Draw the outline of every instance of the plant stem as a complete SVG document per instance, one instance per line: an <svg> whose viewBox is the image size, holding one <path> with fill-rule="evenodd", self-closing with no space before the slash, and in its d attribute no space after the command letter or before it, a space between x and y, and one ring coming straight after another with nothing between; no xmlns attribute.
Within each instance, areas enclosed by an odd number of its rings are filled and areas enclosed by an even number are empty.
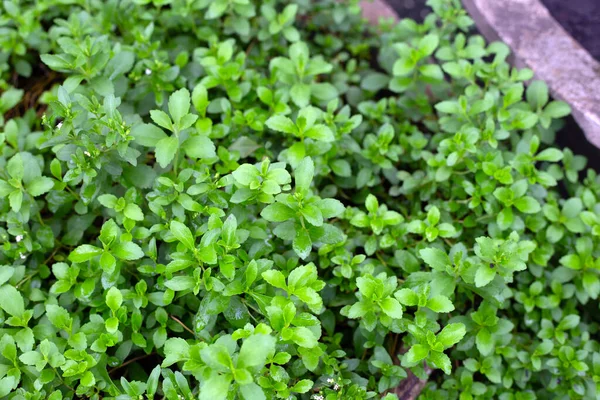
<svg viewBox="0 0 600 400"><path fill-rule="evenodd" d="M171 320L172 319L184 328L184 329L190 333L195 336L195 333L180 320L176 317L172 315L170 315Z"/></svg>

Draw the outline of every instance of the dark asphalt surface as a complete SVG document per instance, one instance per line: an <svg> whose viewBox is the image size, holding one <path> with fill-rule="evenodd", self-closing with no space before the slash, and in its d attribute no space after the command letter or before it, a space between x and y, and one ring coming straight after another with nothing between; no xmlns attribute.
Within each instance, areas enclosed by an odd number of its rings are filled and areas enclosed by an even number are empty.
<svg viewBox="0 0 600 400"><path fill-rule="evenodd" d="M549 10L553 16L595 59L600 61L600 0L542 0L542 2Z"/></svg>

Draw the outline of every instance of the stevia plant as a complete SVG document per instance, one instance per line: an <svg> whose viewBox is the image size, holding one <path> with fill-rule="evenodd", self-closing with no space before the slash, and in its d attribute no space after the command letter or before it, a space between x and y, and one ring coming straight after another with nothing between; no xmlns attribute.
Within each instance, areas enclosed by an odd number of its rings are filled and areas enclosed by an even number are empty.
<svg viewBox="0 0 600 400"><path fill-rule="evenodd" d="M6 0L0 6L0 385L0 398L15 399L338 399L404 398L402 384L417 377L426 381L421 399L590 399L600 397L600 349L596 316L600 291L600 177L586 170L583 157L552 145L569 106L550 99L546 85L507 63L508 47L471 33L472 22L457 0L428 0L432 12L421 24L408 19L371 26L361 19L359 1L214 0L26 1Z"/></svg>

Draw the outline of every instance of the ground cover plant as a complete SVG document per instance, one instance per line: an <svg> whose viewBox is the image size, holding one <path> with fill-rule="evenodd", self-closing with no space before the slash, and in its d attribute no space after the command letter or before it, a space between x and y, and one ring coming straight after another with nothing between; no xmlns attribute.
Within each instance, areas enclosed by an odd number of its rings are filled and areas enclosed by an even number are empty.
<svg viewBox="0 0 600 400"><path fill-rule="evenodd" d="M421 399L597 399L600 368L597 315L600 289L600 180L579 155L552 146L568 105L550 99L544 82L530 81L533 72L509 67L507 46L470 33L472 22L457 0L429 0L433 11L421 25L409 20L372 27L361 19L358 1L144 0L5 0L0 9L0 397L11 399L339 399L398 398L398 387L416 376L427 381Z"/></svg>

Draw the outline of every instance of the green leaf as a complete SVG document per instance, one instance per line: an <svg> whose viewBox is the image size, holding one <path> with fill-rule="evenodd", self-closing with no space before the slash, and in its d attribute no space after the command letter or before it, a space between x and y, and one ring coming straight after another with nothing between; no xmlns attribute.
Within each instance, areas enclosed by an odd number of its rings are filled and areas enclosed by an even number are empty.
<svg viewBox="0 0 600 400"><path fill-rule="evenodd" d="M318 141L327 142L331 142L335 140L335 137L333 133L330 128L325 125L317 124L312 127L305 132L304 131L304 136Z"/></svg>
<svg viewBox="0 0 600 400"><path fill-rule="evenodd" d="M206 110L210 102L209 103L208 97L208 93L206 87L201 84L197 84L194 88L192 92L192 96L191 96L194 107L202 117L206 114Z"/></svg>
<svg viewBox="0 0 600 400"><path fill-rule="evenodd" d="M24 167L23 158L19 152L10 159L6 165L6 170L11 178L18 180L22 179L24 175Z"/></svg>
<svg viewBox="0 0 600 400"><path fill-rule="evenodd" d="M97 200L105 207L110 208L112 209L116 207L118 199L117 197L111 194L105 194L98 196Z"/></svg>
<svg viewBox="0 0 600 400"><path fill-rule="evenodd" d="M292 329L294 330L292 339L295 343L301 347L308 348L313 348L318 345L318 341L311 330L305 327L297 327Z"/></svg>
<svg viewBox="0 0 600 400"><path fill-rule="evenodd" d="M345 210L345 206L339 200L335 199L321 199L317 204L317 206L321 212L323 218L327 219L336 217L342 214Z"/></svg>
<svg viewBox="0 0 600 400"><path fill-rule="evenodd" d="M394 295L400 302L406 306L415 306L418 304L419 300L418 295L412 290L405 288L398 290Z"/></svg>
<svg viewBox="0 0 600 400"><path fill-rule="evenodd" d="M535 156L538 161L542 161L557 162L563 159L563 154L559 149L553 148L547 148Z"/></svg>
<svg viewBox="0 0 600 400"><path fill-rule="evenodd" d="M87 261L101 254L103 249L90 245L85 244L76 248L71 252L69 256L69 260L73 262L79 263Z"/></svg>
<svg viewBox="0 0 600 400"><path fill-rule="evenodd" d="M491 282L495 278L496 274L496 270L494 266L482 265L477 270L475 277L475 283L476 287L481 287L485 286Z"/></svg>
<svg viewBox="0 0 600 400"><path fill-rule="evenodd" d="M410 348L408 352L406 352L402 358L402 365L408 367L415 365L427 357L429 353L429 349L425 346L420 344L415 344Z"/></svg>
<svg viewBox="0 0 600 400"><path fill-rule="evenodd" d="M275 270L270 270L262 273L262 276L268 283L277 288L287 290L287 286L286 284L284 275L279 271Z"/></svg>
<svg viewBox="0 0 600 400"><path fill-rule="evenodd" d="M428 248L422 249L419 253L422 259L431 267L436 270L445 272L446 266L451 265L451 261L447 254L443 251L439 249L435 248Z"/></svg>
<svg viewBox="0 0 600 400"><path fill-rule="evenodd" d="M531 214L537 213L542 210L539 202L530 196L525 196L518 199L514 202L515 207L520 211L524 213Z"/></svg>
<svg viewBox="0 0 600 400"><path fill-rule="evenodd" d="M200 390L199 400L225 400L227 397L230 390L231 381L232 381L231 375L221 375L214 373L207 379L203 380L201 385Z"/></svg>
<svg viewBox="0 0 600 400"><path fill-rule="evenodd" d="M190 229L184 224L178 221L171 221L170 230L174 237L179 241L184 244L184 246L190 250L195 251L195 240L193 235Z"/></svg>
<svg viewBox="0 0 600 400"><path fill-rule="evenodd" d="M366 76L361 82L361 88L365 90L376 92L384 88L388 85L390 79L388 75L375 72L377 73L372 73Z"/></svg>
<svg viewBox="0 0 600 400"><path fill-rule="evenodd" d="M164 111L158 110L151 110L150 113L151 118L153 122L162 127L171 131L173 131L173 127L172 122L170 118ZM154 134L156 135L156 131ZM158 147L158 143L157 141L157 145Z"/></svg>
<svg viewBox="0 0 600 400"><path fill-rule="evenodd" d="M476 338L476 346L479 351L483 356L487 356L491 354L495 346L493 338L489 330L484 327L477 333Z"/></svg>
<svg viewBox="0 0 600 400"><path fill-rule="evenodd" d="M330 166L332 170L337 176L344 177L350 177L352 174L352 169L350 164L348 161L341 159L336 159L331 162Z"/></svg>
<svg viewBox="0 0 600 400"><path fill-rule="evenodd" d="M22 296L18 290L14 287L8 284L0 287L0 297L3 301L0 301L0 308L10 315L14 317L21 317L24 312L24 301Z"/></svg>
<svg viewBox="0 0 600 400"><path fill-rule="evenodd" d="M249 186L252 182L257 180L259 178L260 174L259 170L253 165L249 164L242 164L234 171L231 173L237 182L245 186Z"/></svg>
<svg viewBox="0 0 600 400"><path fill-rule="evenodd" d="M439 38L437 34L431 33L421 38L418 45L419 51L422 56L428 56L432 54L438 46L439 42Z"/></svg>
<svg viewBox="0 0 600 400"><path fill-rule="evenodd" d="M559 262L566 267L574 270L578 270L582 268L582 265L581 260L579 256L575 254L570 254L564 256L560 258Z"/></svg>
<svg viewBox="0 0 600 400"><path fill-rule="evenodd" d="M9 194L9 202L11 209L15 212L19 212L21 208L22 204L23 196L23 192L19 189L18 189Z"/></svg>
<svg viewBox="0 0 600 400"><path fill-rule="evenodd" d="M561 101L553 101L546 106L543 113L549 117L555 119L562 118L570 114L571 110L570 106L566 103Z"/></svg>
<svg viewBox="0 0 600 400"><path fill-rule="evenodd" d="M429 299L427 303L427 307L436 312L441 313L447 313L453 311L455 308L450 299L445 296L441 295L437 295Z"/></svg>
<svg viewBox="0 0 600 400"><path fill-rule="evenodd" d="M52 189L54 185L54 181L50 178L46 177L36 177L31 181L27 184L26 189L29 194L34 197L39 196L48 192Z"/></svg>
<svg viewBox="0 0 600 400"><path fill-rule="evenodd" d="M309 204L300 209L301 214L305 219L308 223L314 226L319 227L323 225L323 217L320 210L316 205Z"/></svg>
<svg viewBox="0 0 600 400"><path fill-rule="evenodd" d="M57 305L51 304L47 304L45 308L46 311L46 315L51 323L57 328L69 331L71 330L72 320L67 310Z"/></svg>
<svg viewBox="0 0 600 400"><path fill-rule="evenodd" d="M124 215L128 218L135 221L141 221L144 219L144 215L141 208L138 205L130 203L125 207L124 211Z"/></svg>
<svg viewBox="0 0 600 400"><path fill-rule="evenodd" d="M165 358L160 366L167 367L179 361L188 359L190 355L190 346L184 339L180 338L169 338L164 345Z"/></svg>
<svg viewBox="0 0 600 400"><path fill-rule="evenodd" d="M159 141L163 139L167 138L167 136L162 129L152 124L140 124L133 127L130 133L133 137L135 142L143 146L150 147L156 147Z"/></svg>
<svg viewBox="0 0 600 400"><path fill-rule="evenodd" d="M271 117L266 121L266 126L275 131L296 135L297 134L297 130L296 126L291 119L282 115L275 115Z"/></svg>
<svg viewBox="0 0 600 400"><path fill-rule="evenodd" d="M548 87L543 81L535 80L529 84L526 93L526 98L529 104L535 109L543 107L549 101Z"/></svg>
<svg viewBox="0 0 600 400"><path fill-rule="evenodd" d="M15 191L15 187L14 187L7 182L1 179L0 180L0 198L3 198L7 196L14 191Z"/></svg>
<svg viewBox="0 0 600 400"><path fill-rule="evenodd" d="M293 241L293 248L296 253L300 258L305 259L308 257L312 249L312 241L309 234L307 230L301 229L296 231L296 235Z"/></svg>
<svg viewBox="0 0 600 400"><path fill-rule="evenodd" d="M144 254L141 248L136 244L132 242L122 242L119 243L111 249L112 254L118 258L122 260L136 260L142 258Z"/></svg>
<svg viewBox="0 0 600 400"><path fill-rule="evenodd" d="M445 354L441 352L432 351L430 355L428 360L436 367L442 369L447 375L451 375L451 361L449 357Z"/></svg>
<svg viewBox="0 0 600 400"><path fill-rule="evenodd" d="M263 209L260 215L268 221L275 222L281 222L286 221L290 219L295 218L296 214L294 210L287 206L281 203L274 203L269 205Z"/></svg>
<svg viewBox="0 0 600 400"><path fill-rule="evenodd" d="M108 307L114 312L120 308L122 304L123 298L122 294L120 290L113 286L107 291L105 300Z"/></svg>
<svg viewBox="0 0 600 400"><path fill-rule="evenodd" d="M240 385L240 392L244 400L267 400L263 390L260 386L255 383L248 383L250 384Z"/></svg>
<svg viewBox="0 0 600 400"><path fill-rule="evenodd" d="M304 287L317 279L318 275L316 267L313 263L309 263L309 264L297 267L289 274L288 279L288 283L289 287L293 290L298 289Z"/></svg>
<svg viewBox="0 0 600 400"><path fill-rule="evenodd" d="M179 141L177 137L173 136L164 138L157 142L155 151L156 159L158 163L162 168L166 168L171 162L175 156L176 153L179 146Z"/></svg>
<svg viewBox="0 0 600 400"><path fill-rule="evenodd" d="M466 329L464 324L460 323L450 323L444 327L442 331L437 335L437 340L445 347L443 348L448 348L459 342L463 338L466 333Z"/></svg>
<svg viewBox="0 0 600 400"><path fill-rule="evenodd" d="M190 107L190 94L187 88L181 88L170 95L168 105L169 112L176 125L180 124L182 118L189 113Z"/></svg>
<svg viewBox="0 0 600 400"><path fill-rule="evenodd" d="M410 58L399 58L395 63L393 67L393 76L404 76L408 75L414 71L416 64L415 60Z"/></svg>
<svg viewBox="0 0 600 400"><path fill-rule="evenodd" d="M310 188L314 174L314 163L311 157L305 157L300 163L295 170L295 182L296 192L301 194L305 196L308 192Z"/></svg>
<svg viewBox="0 0 600 400"><path fill-rule="evenodd" d="M390 317L397 319L401 319L403 314L401 304L395 299L389 297L380 302L380 306L383 312Z"/></svg>
<svg viewBox="0 0 600 400"><path fill-rule="evenodd" d="M312 389L314 385L313 381L308 379L304 379L299 381L294 385L294 386L290 388L291 391L297 393L305 393Z"/></svg>
<svg viewBox="0 0 600 400"><path fill-rule="evenodd" d="M239 354L237 368L244 368L263 367L265 364L268 357L272 356L275 351L276 340L273 336L262 334L255 334L245 339L241 347Z"/></svg>
<svg viewBox="0 0 600 400"><path fill-rule="evenodd" d="M196 280L191 276L176 276L169 280L164 283L166 287L174 291L181 291L188 290L194 288L196 284Z"/></svg>
<svg viewBox="0 0 600 400"><path fill-rule="evenodd" d="M499 213L498 214L496 219L497 223L500 228L500 229L505 230L509 228L513 224L514 220L514 216L511 207L506 207Z"/></svg>
<svg viewBox="0 0 600 400"><path fill-rule="evenodd" d="M208 137L204 136L191 136L183 143L182 148L186 153L188 157L198 159L210 159L216 157L216 148L212 141Z"/></svg>

